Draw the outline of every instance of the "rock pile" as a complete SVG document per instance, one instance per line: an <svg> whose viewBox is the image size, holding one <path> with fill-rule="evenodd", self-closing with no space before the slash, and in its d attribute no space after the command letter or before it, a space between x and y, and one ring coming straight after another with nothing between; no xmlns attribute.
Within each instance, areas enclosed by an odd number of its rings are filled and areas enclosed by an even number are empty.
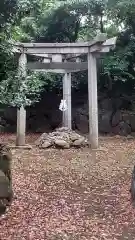
<svg viewBox="0 0 135 240"><path fill-rule="evenodd" d="M37 140L35 144L40 148L45 149L50 147L54 147L58 148L67 149L71 147L79 147L87 145L87 140L82 136L77 133L76 132L64 127L56 129L54 132L47 134L48 133L43 133L39 139Z"/></svg>

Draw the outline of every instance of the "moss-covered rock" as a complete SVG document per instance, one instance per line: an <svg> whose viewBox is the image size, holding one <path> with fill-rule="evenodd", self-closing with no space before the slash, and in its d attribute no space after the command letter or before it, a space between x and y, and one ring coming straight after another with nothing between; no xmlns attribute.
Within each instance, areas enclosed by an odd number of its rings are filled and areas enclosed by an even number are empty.
<svg viewBox="0 0 135 240"><path fill-rule="evenodd" d="M12 189L12 182L11 167L12 155L10 150L6 145L2 144L0 144L0 214L3 214L6 209L7 206L10 205L12 198L13 194Z"/></svg>

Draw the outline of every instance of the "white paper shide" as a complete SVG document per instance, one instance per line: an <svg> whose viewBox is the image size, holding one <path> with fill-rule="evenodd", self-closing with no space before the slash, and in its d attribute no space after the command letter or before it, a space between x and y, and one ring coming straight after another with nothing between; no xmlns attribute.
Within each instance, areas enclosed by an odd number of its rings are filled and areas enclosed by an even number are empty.
<svg viewBox="0 0 135 240"><path fill-rule="evenodd" d="M66 100L64 100L62 99L59 106L59 110L63 111L63 112L67 110L68 109L67 105Z"/></svg>

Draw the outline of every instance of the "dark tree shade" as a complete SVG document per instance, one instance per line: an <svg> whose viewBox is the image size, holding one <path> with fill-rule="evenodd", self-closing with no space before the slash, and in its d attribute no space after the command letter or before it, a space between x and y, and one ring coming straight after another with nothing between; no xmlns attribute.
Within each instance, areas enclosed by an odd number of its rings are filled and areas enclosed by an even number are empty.
<svg viewBox="0 0 135 240"><path fill-rule="evenodd" d="M17 5L17 1L15 0L1 0L0 3L0 26L2 27L4 24L9 22L12 21L12 18L16 11Z"/></svg>

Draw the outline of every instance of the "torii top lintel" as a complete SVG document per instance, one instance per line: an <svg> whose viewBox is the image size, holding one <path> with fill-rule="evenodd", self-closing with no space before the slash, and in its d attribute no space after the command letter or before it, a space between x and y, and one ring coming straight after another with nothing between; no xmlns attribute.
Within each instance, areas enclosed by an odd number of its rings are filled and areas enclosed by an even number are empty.
<svg viewBox="0 0 135 240"><path fill-rule="evenodd" d="M111 49L109 48L115 47L116 41L117 38L115 37L106 40L102 38L97 38L94 40L90 42L86 42L68 43L15 43L14 46L14 51L17 52L35 55L40 54L86 54L89 52L94 53L100 53L107 52Z"/></svg>

